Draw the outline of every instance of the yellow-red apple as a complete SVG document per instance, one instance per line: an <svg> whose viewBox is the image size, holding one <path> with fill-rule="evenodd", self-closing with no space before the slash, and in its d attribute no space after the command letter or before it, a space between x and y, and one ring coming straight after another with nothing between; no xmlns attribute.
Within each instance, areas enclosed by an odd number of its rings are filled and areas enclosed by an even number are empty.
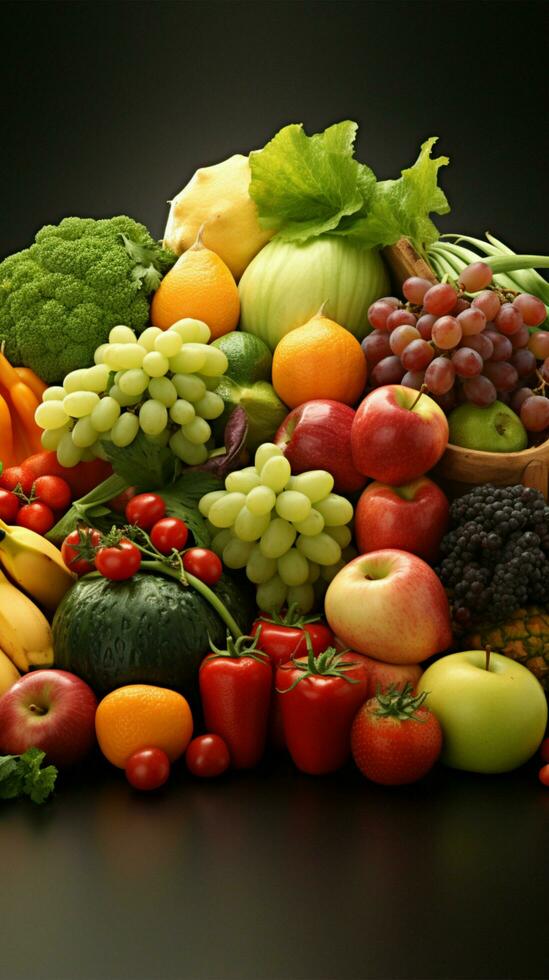
<svg viewBox="0 0 549 980"><path fill-rule="evenodd" d="M394 549L384 549L359 556L343 567L331 581L325 596L325 613L330 628L349 648L368 655L377 660L395 664L418 664L434 654L445 651L452 642L449 605L446 593L440 581L428 564L418 557L407 552Z"/></svg>

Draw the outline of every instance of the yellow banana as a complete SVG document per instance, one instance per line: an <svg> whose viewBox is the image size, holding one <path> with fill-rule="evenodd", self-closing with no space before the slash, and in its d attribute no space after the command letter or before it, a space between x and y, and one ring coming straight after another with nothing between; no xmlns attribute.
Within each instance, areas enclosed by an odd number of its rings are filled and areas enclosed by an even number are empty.
<svg viewBox="0 0 549 980"><path fill-rule="evenodd" d="M0 571L0 648L20 671L25 672L32 666L50 667L53 662L53 644L51 627L41 610Z"/></svg>
<svg viewBox="0 0 549 980"><path fill-rule="evenodd" d="M66 592L76 579L63 562L60 551L44 537L29 529L17 526L9 526L0 519L0 562L14 582L40 604L50 611L55 610Z"/></svg>
<svg viewBox="0 0 549 980"><path fill-rule="evenodd" d="M0 697L18 680L20 679L20 674L11 660L4 651L0 649Z"/></svg>

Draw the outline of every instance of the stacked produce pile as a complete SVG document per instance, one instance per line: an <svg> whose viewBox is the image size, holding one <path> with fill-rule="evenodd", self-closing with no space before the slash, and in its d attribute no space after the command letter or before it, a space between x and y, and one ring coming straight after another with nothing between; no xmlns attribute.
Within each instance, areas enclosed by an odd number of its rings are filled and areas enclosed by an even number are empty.
<svg viewBox="0 0 549 980"><path fill-rule="evenodd" d="M422 779L438 764L483 773L508 772L540 754L540 782L549 786L549 740L546 736L549 679L549 507L537 489L484 483L450 502L436 472L449 444L496 454L540 446L549 436L547 283L534 269L549 266L545 257L516 255L499 241L440 236L429 215L450 210L437 178L447 158L432 159L433 138L397 180L380 180L354 157L355 124L345 121L309 138L300 126L286 126L264 149L200 170L172 202L163 244L131 218L67 219L41 230L29 248L0 262L0 752L0 797L48 798L60 769L69 769L97 751L139 790L156 790L170 778L215 777L231 769L252 769L269 755L286 753L299 771L322 776L353 762L367 779L389 786ZM423 262L391 296L389 269L382 251L404 238Z"/></svg>

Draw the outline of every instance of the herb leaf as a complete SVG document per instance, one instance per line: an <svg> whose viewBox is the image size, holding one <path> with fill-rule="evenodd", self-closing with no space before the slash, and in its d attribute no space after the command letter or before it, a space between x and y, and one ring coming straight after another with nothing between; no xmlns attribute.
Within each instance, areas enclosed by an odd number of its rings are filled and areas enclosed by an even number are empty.
<svg viewBox="0 0 549 980"><path fill-rule="evenodd" d="M153 442L147 439L141 430L131 444L123 448L118 447L108 440L100 440L103 449L116 474L124 479L129 486L135 486L149 490L157 489L172 481L177 473L180 464L169 448Z"/></svg>
<svg viewBox="0 0 549 980"><path fill-rule="evenodd" d="M53 790L58 772L57 768L53 764L41 769L45 755L43 751L36 748L31 748L21 755L10 755L0 757L0 799L12 799L27 795L34 803L41 804L46 800Z"/></svg>
<svg viewBox="0 0 549 980"><path fill-rule="evenodd" d="M210 543L210 534L205 520L198 510L198 503L202 496L211 491L223 489L223 481L208 472L201 472L197 470L190 470L183 473L174 483L162 489L161 496L165 502L167 511L170 516L177 517L184 521L193 535L195 544L201 547L208 547Z"/></svg>

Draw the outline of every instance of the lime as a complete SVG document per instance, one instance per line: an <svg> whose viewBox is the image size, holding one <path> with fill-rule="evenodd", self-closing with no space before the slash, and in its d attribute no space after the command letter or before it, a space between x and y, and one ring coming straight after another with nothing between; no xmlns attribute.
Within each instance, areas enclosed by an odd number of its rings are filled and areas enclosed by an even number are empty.
<svg viewBox="0 0 549 980"><path fill-rule="evenodd" d="M259 381L252 385L240 385L231 378L224 375L216 391L225 401L225 410L219 418L211 423L216 442L222 441L225 425L231 412L239 405L245 409L248 419L248 433L245 446L253 452L261 443L272 441L278 428L287 415L289 410L285 404L279 399L270 383L266 381Z"/></svg>
<svg viewBox="0 0 549 980"><path fill-rule="evenodd" d="M226 373L227 376L241 384L251 385L258 381L271 381L271 373L272 355L267 345L257 336L239 331L232 331L218 338L212 345L221 349L225 354L229 363Z"/></svg>

